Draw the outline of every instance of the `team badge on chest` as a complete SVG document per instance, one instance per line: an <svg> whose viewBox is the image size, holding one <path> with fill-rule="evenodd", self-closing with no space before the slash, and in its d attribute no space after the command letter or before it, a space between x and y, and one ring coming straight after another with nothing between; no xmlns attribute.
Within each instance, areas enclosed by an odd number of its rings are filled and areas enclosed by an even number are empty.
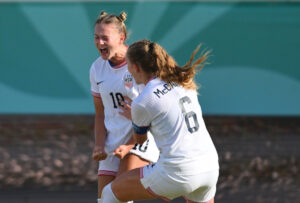
<svg viewBox="0 0 300 203"><path fill-rule="evenodd" d="M133 84L133 76L128 72L124 75L123 79L125 88L128 89L132 88Z"/></svg>

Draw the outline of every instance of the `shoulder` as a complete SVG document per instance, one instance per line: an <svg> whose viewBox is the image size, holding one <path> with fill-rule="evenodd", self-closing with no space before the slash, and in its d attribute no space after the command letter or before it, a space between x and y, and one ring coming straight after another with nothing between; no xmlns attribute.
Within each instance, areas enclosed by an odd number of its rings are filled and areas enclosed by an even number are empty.
<svg viewBox="0 0 300 203"><path fill-rule="evenodd" d="M90 68L90 72L94 72L98 69L102 67L105 63L105 59L104 61L100 55L92 64Z"/></svg>
<svg viewBox="0 0 300 203"><path fill-rule="evenodd" d="M145 107L150 108L158 103L160 101L156 101L159 99L156 95L156 93L155 93L157 89L161 84L162 83L160 80L156 80L156 79L149 82L145 87L144 85L143 89L139 95L134 100L134 102L140 106L144 106Z"/></svg>
<svg viewBox="0 0 300 203"><path fill-rule="evenodd" d="M198 104L198 95L197 90L192 90L186 89L182 87L182 89L184 89L186 95L193 99L195 103L196 101Z"/></svg>

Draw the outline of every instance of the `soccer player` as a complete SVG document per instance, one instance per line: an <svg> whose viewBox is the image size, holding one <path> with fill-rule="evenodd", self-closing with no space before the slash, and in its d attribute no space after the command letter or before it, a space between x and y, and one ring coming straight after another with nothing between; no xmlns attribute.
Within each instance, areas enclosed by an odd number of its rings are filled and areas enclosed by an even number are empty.
<svg viewBox="0 0 300 203"><path fill-rule="evenodd" d="M133 98L138 95L140 87L136 85L132 77L128 72L128 67L125 58L128 47L125 43L127 36L126 27L124 23L126 19L126 13L122 12L119 16L102 12L101 13L95 23L94 43L101 56L95 60L90 69L90 80L95 109L95 127L94 131L95 137L95 144L93 152L93 158L99 162L98 179L98 202L100 202L103 187L112 181L117 176L125 171L147 165L156 161L159 153L152 136L148 140L142 144L136 144L132 138L133 131L131 121L122 116L121 102L127 98Z"/></svg>
<svg viewBox="0 0 300 203"><path fill-rule="evenodd" d="M216 190L216 186L219 174L218 156L214 145L203 121L201 108L197 97L196 84L194 80L195 75L203 66L207 57L208 52L205 53L193 63L194 56L198 51L200 46L194 51L188 63L182 67L178 66L174 59L158 44L145 39L134 43L129 46L126 58L128 65L128 69L138 84L145 84L145 87L139 96L132 101L131 108L131 113L133 124L135 140L142 145L147 138L147 132L150 130L155 140L160 152L160 156L157 163L149 165L123 173L103 189L103 203L118 203L133 200L140 200L160 198L167 201L183 195L188 203L202 202L203 203L213 203ZM130 108L129 103L125 108Z"/></svg>

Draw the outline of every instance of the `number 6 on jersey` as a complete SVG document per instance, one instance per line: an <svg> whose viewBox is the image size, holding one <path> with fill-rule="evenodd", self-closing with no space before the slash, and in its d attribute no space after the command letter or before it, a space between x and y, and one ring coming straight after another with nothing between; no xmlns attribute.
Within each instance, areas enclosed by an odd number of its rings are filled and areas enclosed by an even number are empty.
<svg viewBox="0 0 300 203"><path fill-rule="evenodd" d="M186 109L184 107L184 103L190 104L191 103L191 99L189 97L185 96L186 97L182 97L179 101L179 104L182 111L184 118L185 116L185 121L188 129L190 133L194 133L195 132L199 129L199 124L198 122L196 113L193 111L186 112ZM192 118L194 120L189 120ZM193 128L192 125L192 124L194 124Z"/></svg>

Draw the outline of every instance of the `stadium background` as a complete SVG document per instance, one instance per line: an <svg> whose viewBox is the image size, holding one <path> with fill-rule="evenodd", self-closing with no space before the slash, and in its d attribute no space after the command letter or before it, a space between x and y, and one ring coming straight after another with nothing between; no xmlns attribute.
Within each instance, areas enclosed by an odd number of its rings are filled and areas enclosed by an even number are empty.
<svg viewBox="0 0 300 203"><path fill-rule="evenodd" d="M212 49L211 63L197 76L197 82L201 84L199 98L207 125L220 155L221 172L217 202L241 201L258 202L290 202L299 197L300 179L299 175L300 113L300 71L299 67L300 39L300 3L288 1L241 2L237 1L97 1L8 1L0 0L0 169L0 202L28 202L52 200L49 195L58 202L92 202L95 198L95 174L96 164L89 158L92 146L93 106L88 77L90 64L99 56L93 44L93 23L102 9L110 13L128 12L128 18L126 22L130 35L128 44L140 39L147 38L162 44L171 55L181 64L185 62L198 44L202 42L203 48Z"/></svg>

